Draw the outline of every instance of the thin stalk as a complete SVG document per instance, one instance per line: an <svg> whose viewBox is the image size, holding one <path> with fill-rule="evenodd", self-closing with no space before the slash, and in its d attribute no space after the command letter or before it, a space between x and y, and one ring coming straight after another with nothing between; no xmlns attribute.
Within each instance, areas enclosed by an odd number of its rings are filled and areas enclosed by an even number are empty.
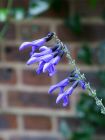
<svg viewBox="0 0 105 140"><path fill-rule="evenodd" d="M0 41L2 39L6 32L7 31L9 22L8 21L8 17L10 13L10 11L12 4L13 0L8 0L7 11L8 9L7 20L2 29L0 33Z"/></svg>

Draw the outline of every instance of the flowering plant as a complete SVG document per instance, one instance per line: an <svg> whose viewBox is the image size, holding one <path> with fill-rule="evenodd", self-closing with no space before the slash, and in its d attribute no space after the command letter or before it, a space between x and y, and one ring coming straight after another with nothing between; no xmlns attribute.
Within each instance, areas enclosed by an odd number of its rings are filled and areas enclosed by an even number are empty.
<svg viewBox="0 0 105 140"><path fill-rule="evenodd" d="M70 73L65 79L58 83L50 87L49 91L48 91L50 94L55 90L58 88L60 89L58 96L56 100L56 103L58 103L61 101L63 101L63 106L67 106L69 103L69 97L73 92L78 85L82 87L82 89L88 91L89 95L90 96L94 98L98 107L100 108L101 112L101 113L105 114L105 108L102 102L102 98L101 100L97 97L96 92L96 90L93 90L90 85L90 84L86 82L86 78L85 78L84 74L81 74L79 68L76 66L75 61L76 60L73 60L69 51L68 50L66 45L61 42L61 40L57 37L56 33L53 32L49 33L48 34L48 35L40 39L30 42L23 42L19 48L20 51L29 47L31 47L30 58L27 62L27 65L29 65L33 64L37 62L39 63L37 70L36 68L36 73L39 74L43 72L44 73L48 71L49 76L53 76L56 72L55 66L57 65L63 56L64 55L66 55L66 57L68 60L70 67L71 65L73 69ZM50 41L53 38L55 38L56 42L52 48L48 48L47 46L43 46L46 42ZM70 84L71 82L72 84L73 85L66 90L64 88ZM36 50L39 50L39 52L36 52Z"/></svg>

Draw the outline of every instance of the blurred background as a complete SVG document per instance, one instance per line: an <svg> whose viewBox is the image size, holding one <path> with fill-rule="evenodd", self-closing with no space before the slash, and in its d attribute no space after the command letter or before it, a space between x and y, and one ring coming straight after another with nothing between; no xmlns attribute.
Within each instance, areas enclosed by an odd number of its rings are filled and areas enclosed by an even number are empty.
<svg viewBox="0 0 105 140"><path fill-rule="evenodd" d="M76 61L82 73L85 73L86 78L91 84L93 88L97 89L97 95L100 99L102 98L105 106L105 35L105 0L0 0L0 140L105 140L105 116L101 114L95 103L95 101L79 88L77 88L70 98L70 105L66 108L62 108L62 105L56 105L55 101L56 99L56 95L48 95L48 90L51 85L55 84L66 77L70 70L65 56L57 67L57 74L51 78L44 74L37 76L35 72L36 64L32 67L27 67L25 64L29 57L29 50L27 49L21 52L18 49L21 43L25 41L31 41L46 36L48 32L56 32L60 39L65 43L66 43L71 52L72 56Z"/></svg>

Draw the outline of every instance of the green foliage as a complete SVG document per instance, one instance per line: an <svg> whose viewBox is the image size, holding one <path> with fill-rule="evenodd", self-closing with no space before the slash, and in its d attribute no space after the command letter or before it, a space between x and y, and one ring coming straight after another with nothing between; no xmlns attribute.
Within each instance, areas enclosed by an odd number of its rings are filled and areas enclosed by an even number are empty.
<svg viewBox="0 0 105 140"><path fill-rule="evenodd" d="M95 100L87 95L87 93L81 93L80 99L77 105L77 111L78 117L79 117L81 121L81 126L80 124L79 129L73 132L72 137L70 140L92 140L93 135L96 133L105 133L104 131L105 127L105 117L104 115L99 113L99 109L100 110L95 104ZM99 82L100 80L101 86L98 90L97 88L97 94L98 98L103 99L102 101L104 105L105 103L105 87L104 89L105 85L105 71L99 71L97 74L98 78Z"/></svg>
<svg viewBox="0 0 105 140"><path fill-rule="evenodd" d="M82 32L82 26L79 14L77 13L75 13L75 14L65 20L65 25L73 32L78 35L79 34Z"/></svg>
<svg viewBox="0 0 105 140"><path fill-rule="evenodd" d="M60 131L62 134L64 138L68 139L70 137L71 133L71 131L66 121L64 120L62 120L60 124Z"/></svg>
<svg viewBox="0 0 105 140"><path fill-rule="evenodd" d="M89 3L90 5L93 9L96 8L97 4L98 1L96 0L89 0Z"/></svg>
<svg viewBox="0 0 105 140"><path fill-rule="evenodd" d="M91 126L87 125L83 125L82 127L81 125L81 129L73 133L73 134L70 140L92 140L93 128L92 130Z"/></svg>
<svg viewBox="0 0 105 140"><path fill-rule="evenodd" d="M51 6L56 12L60 12L61 10L62 4L62 0L53 0Z"/></svg>
<svg viewBox="0 0 105 140"><path fill-rule="evenodd" d="M87 64L92 64L92 55L90 47L89 48L88 44L83 44L83 45L78 52L78 56L77 54L78 59L86 63Z"/></svg>
<svg viewBox="0 0 105 140"><path fill-rule="evenodd" d="M99 108L97 108L97 107L94 102L95 102L94 100L87 95L85 94L87 93L83 93L82 95L81 93L81 97L77 107L78 110L81 118L82 118L84 122L91 125L91 126L96 128L97 126L97 128L100 127L105 127L105 120L104 122L105 116L99 113L97 112L99 112ZM99 89L99 91L97 93L98 96L100 93L102 100L103 98L103 102L105 105L105 94L104 97L102 93L103 93L101 89Z"/></svg>
<svg viewBox="0 0 105 140"><path fill-rule="evenodd" d="M101 87L102 85L104 88L105 84L105 71L99 71L97 74L99 79L101 83Z"/></svg>
<svg viewBox="0 0 105 140"><path fill-rule="evenodd" d="M98 60L99 64L105 64L105 41L104 41L100 43L98 47Z"/></svg>

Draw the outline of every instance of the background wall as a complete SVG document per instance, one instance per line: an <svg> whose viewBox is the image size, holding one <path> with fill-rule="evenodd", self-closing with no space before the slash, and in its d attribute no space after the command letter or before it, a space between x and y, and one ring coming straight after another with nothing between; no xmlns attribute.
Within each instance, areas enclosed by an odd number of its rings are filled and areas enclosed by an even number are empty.
<svg viewBox="0 0 105 140"><path fill-rule="evenodd" d="M42 37L46 35L50 31L56 32L60 39L67 44L70 48L71 53L73 58L76 59L78 65L82 72L85 73L88 80L95 87L99 86L100 82L97 78L96 72L102 69L105 70L104 65L100 65L97 59L97 48L99 44L105 37L105 23L101 16L102 11L105 7L104 0L100 0L96 7L97 8L92 9L88 4L88 0L79 0L76 2L69 0L62 0L63 2L60 12L58 12L51 8L47 11L39 16L33 19L29 19L25 18L22 20L18 21L12 18L9 23L9 27L5 35L0 42L0 140L50 140L59 140L63 139L62 135L60 131L60 127L65 120L71 129L74 130L79 126L80 122L77 118L76 105L80 95L81 89L78 88L72 95L70 98L70 106L66 108L62 108L62 105L55 105L56 94L52 96L48 94L48 90L50 86L58 82L64 78L69 71L69 67L65 58L64 58L57 67L57 74L53 77L48 77L47 74L36 75L35 71L36 65L28 67L25 63L29 56L28 55L29 49L22 52L19 52L18 48L22 42L34 40ZM69 28L64 24L64 19L73 14L74 10L81 15L82 27L83 27L82 34L76 34ZM79 51L83 43L83 42L87 42L91 47L93 55L92 58L92 65L88 65L77 58L78 51ZM20 2L15 0L14 3L14 7L21 5L27 9L28 1L25 0ZM0 30L3 27L4 23L0 23ZM101 140L101 138L98 139Z"/></svg>

